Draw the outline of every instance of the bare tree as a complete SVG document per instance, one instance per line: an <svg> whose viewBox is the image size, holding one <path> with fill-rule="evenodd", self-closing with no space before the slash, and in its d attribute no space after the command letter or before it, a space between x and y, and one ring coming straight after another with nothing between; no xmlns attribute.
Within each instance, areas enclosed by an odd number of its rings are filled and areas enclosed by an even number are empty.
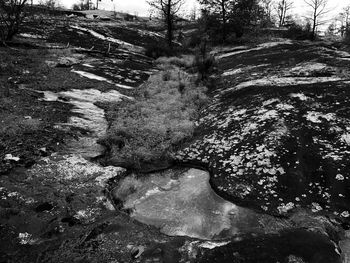
<svg viewBox="0 0 350 263"><path fill-rule="evenodd" d="M196 6L193 6L191 10L190 11L189 17L191 21L196 21L197 19L197 11L198 11Z"/></svg>
<svg viewBox="0 0 350 263"><path fill-rule="evenodd" d="M184 0L150 0L146 2L152 7L160 12L163 18L166 25L167 33L167 40L169 48L173 47L174 34L175 28L175 24L179 13L184 3Z"/></svg>
<svg viewBox="0 0 350 263"><path fill-rule="evenodd" d="M342 11L337 18L337 22L338 20L341 24L340 29L341 36L343 37L344 35L349 33L350 25L350 6L345 6Z"/></svg>
<svg viewBox="0 0 350 263"><path fill-rule="evenodd" d="M263 6L266 13L267 18L271 20L272 12L272 0L262 0L261 2Z"/></svg>
<svg viewBox="0 0 350 263"><path fill-rule="evenodd" d="M227 37L227 27L229 20L229 14L232 9L234 5L234 1L230 0L202 0L200 2L204 9L209 11L209 12L217 15L220 19L220 20L222 27L221 36L222 34L222 41L225 42Z"/></svg>
<svg viewBox="0 0 350 263"><path fill-rule="evenodd" d="M0 0L0 37L3 42L11 40L18 32L19 28L25 17L24 8L25 10L27 0Z"/></svg>
<svg viewBox="0 0 350 263"><path fill-rule="evenodd" d="M311 20L312 24L311 32L312 34L312 39L315 39L317 31L318 26L319 26L326 23L328 21L321 20L323 16L329 12L330 11L326 9L328 2L328 0L304 0L304 1L308 6L312 8L312 13L310 17L308 18Z"/></svg>
<svg viewBox="0 0 350 263"><path fill-rule="evenodd" d="M287 16L288 16L289 11L293 8L293 1L291 0L279 0L276 5L276 9L278 18L278 26L280 27L284 26L286 21L285 21Z"/></svg>

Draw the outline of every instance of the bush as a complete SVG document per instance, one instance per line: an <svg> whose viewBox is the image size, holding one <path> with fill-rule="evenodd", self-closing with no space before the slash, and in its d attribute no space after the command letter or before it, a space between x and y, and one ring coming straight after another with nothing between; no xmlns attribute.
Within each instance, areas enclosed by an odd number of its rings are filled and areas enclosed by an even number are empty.
<svg viewBox="0 0 350 263"><path fill-rule="evenodd" d="M190 55L183 55L179 57L161 57L156 60L158 61L156 61L160 68L165 68L172 65L175 66L183 68L190 68L193 66L194 62L194 56Z"/></svg>
<svg viewBox="0 0 350 263"><path fill-rule="evenodd" d="M13 1L5 0L1 0L0 3L0 39L3 41L10 41L18 33L20 26L23 21L25 17L24 8L25 10L27 0L17 0Z"/></svg>
<svg viewBox="0 0 350 263"><path fill-rule="evenodd" d="M164 45L159 45L153 44L155 45L150 45L146 47L145 55L152 58L156 59L160 57L165 57L172 56L174 52L168 47Z"/></svg>
<svg viewBox="0 0 350 263"><path fill-rule="evenodd" d="M193 32L189 38L188 37L186 41L185 42L185 46L189 48L194 48L200 45L200 44L202 40L201 33L198 31L194 31L196 32Z"/></svg>
<svg viewBox="0 0 350 263"><path fill-rule="evenodd" d="M206 84L209 78L214 72L216 68L216 65L215 56L210 54L210 51L208 47L207 39L203 37L201 44L198 49L195 57L194 64L195 67L198 73L198 77L197 81L201 82Z"/></svg>
<svg viewBox="0 0 350 263"><path fill-rule="evenodd" d="M285 32L284 37L287 38L298 40L310 40L313 38L312 33L307 25L304 27L294 22L289 26L289 27L287 31Z"/></svg>
<svg viewBox="0 0 350 263"><path fill-rule="evenodd" d="M168 68L150 77L150 78L136 94L136 100L131 102L124 102L112 108L108 113L113 120L107 135L108 136L101 141L111 149L111 157L109 161L114 164L120 165L135 169L142 169L149 164L160 164L160 166L171 160L172 153L183 143L187 140L192 137L194 129L194 121L198 116L199 109L207 103L206 87L197 87L194 83L196 78L177 67L168 65ZM164 62L179 61L173 59L166 60L164 58L160 60Z"/></svg>

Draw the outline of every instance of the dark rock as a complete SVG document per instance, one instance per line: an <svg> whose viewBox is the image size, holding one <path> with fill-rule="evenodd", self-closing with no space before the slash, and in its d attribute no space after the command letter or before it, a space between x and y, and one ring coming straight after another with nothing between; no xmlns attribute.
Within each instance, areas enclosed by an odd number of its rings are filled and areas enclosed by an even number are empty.
<svg viewBox="0 0 350 263"><path fill-rule="evenodd" d="M45 202L41 204L36 207L35 210L36 212L40 212L49 211L53 209L54 208L53 204L52 204L48 202Z"/></svg>
<svg viewBox="0 0 350 263"><path fill-rule="evenodd" d="M214 263L230 263L234 262L241 263L254 263L258 262L262 263L293 262L326 263L339 263L341 262L339 254L336 253L334 244L325 236L303 230L291 230L289 231L284 231L277 235L261 235L254 237L247 237L238 242L233 242L225 246L206 251L199 261L201 263L207 262Z"/></svg>
<svg viewBox="0 0 350 263"><path fill-rule="evenodd" d="M67 216L69 217L62 218L61 221L63 223L68 223L69 226L74 226L81 223L80 220L73 216Z"/></svg>

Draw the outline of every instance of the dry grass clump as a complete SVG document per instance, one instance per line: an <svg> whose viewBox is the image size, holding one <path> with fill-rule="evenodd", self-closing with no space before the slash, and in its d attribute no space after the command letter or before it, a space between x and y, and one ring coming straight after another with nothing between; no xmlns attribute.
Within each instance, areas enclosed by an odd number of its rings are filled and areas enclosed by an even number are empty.
<svg viewBox="0 0 350 263"><path fill-rule="evenodd" d="M145 164L157 164L161 165L170 160L173 151L188 139L192 137L194 129L194 121L197 117L199 111L207 102L206 87L199 87L194 84L196 78L177 67L173 65L152 76L139 90L134 101L115 105L108 112L113 120L107 136L100 141L111 149L111 158L109 161L117 165L122 165L138 169L143 168Z"/></svg>
<svg viewBox="0 0 350 263"><path fill-rule="evenodd" d="M142 187L142 182L135 177L135 175L131 175L133 176L129 176L120 181L120 182L116 188L114 189L113 190L113 197L120 201L124 202L128 196L134 193L140 188Z"/></svg>
<svg viewBox="0 0 350 263"><path fill-rule="evenodd" d="M193 55L183 55L179 57L162 57L158 58L156 62L158 63L160 67L171 65L184 68L188 68L192 67L194 63L194 59L195 59Z"/></svg>

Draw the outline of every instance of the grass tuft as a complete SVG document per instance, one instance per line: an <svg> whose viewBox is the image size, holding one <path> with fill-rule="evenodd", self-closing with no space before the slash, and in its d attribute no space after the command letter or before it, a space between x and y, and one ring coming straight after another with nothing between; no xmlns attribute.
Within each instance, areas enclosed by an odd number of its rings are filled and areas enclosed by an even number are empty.
<svg viewBox="0 0 350 263"><path fill-rule="evenodd" d="M189 74L179 67L179 64L184 65L189 62L188 58L179 60L171 58L169 59L162 58L159 63L161 71L151 77L137 92L135 100L131 102L123 102L108 108L108 119L112 120L110 128L106 137L100 141L111 149L111 155L109 161L115 164L127 166L136 169L142 169L147 164L163 163L170 160L173 152L190 138L193 136L194 128L194 122L198 116L200 109L207 103L206 88L201 86L195 86L196 76Z"/></svg>

